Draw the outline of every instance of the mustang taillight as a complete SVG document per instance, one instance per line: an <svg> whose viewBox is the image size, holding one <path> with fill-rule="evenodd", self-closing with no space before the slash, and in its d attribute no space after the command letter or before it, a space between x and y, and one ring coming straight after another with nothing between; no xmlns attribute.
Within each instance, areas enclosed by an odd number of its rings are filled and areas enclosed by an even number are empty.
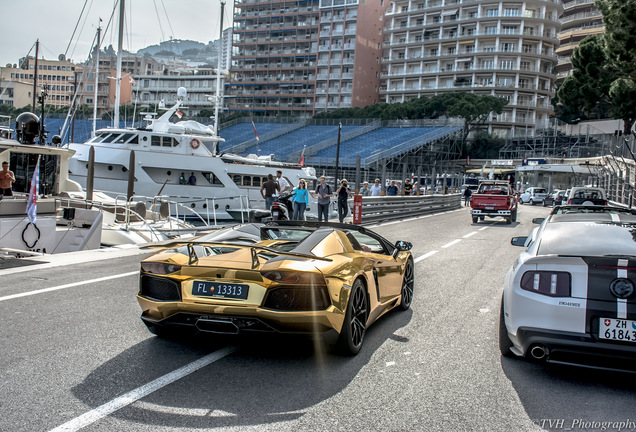
<svg viewBox="0 0 636 432"><path fill-rule="evenodd" d="M141 270L147 273L165 275L163 274L168 274L176 272L180 270L182 266L173 264L162 263L154 262L141 262Z"/></svg>
<svg viewBox="0 0 636 432"><path fill-rule="evenodd" d="M521 288L528 291L554 297L569 297L571 294L571 277L570 273L564 272L538 271L529 271L524 273L521 279Z"/></svg>
<svg viewBox="0 0 636 432"><path fill-rule="evenodd" d="M324 278L320 275L312 273L288 271L267 271L260 273L264 278L269 279L276 283L285 284L314 285L316 284L325 285Z"/></svg>

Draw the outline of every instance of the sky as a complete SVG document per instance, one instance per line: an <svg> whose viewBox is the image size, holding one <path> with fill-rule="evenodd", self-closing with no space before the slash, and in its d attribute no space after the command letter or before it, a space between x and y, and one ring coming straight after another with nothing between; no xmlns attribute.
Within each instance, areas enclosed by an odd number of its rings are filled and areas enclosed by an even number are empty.
<svg viewBox="0 0 636 432"><path fill-rule="evenodd" d="M31 49L31 56L35 53L34 45L37 38L40 43L40 58L53 60L68 51L66 57L79 64L86 60L95 36L99 19L102 19L103 47L111 44L117 49L117 22L119 15L119 6L115 13L110 27L105 34L105 29L115 6L116 0L30 0L21 2L2 0L0 4L2 15L0 30L0 66L17 63L20 58L26 56ZM125 0L126 12L123 49L134 52L149 45L157 44L170 38L199 41L205 43L219 38L220 10L220 0ZM223 28L231 27L233 0L228 0L225 6ZM74 37L73 32L85 4L85 8ZM28 20L20 17L28 15Z"/></svg>

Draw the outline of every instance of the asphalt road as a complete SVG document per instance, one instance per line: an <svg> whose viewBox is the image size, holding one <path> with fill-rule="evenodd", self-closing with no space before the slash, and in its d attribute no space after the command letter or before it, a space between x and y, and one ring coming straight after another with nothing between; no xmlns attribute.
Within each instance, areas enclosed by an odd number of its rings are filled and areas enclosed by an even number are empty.
<svg viewBox="0 0 636 432"><path fill-rule="evenodd" d="M0 431L182 431L205 430L254 431L463 431L602 430L602 422L631 422L621 430L636 430L634 375L545 366L521 359L502 359L497 346L498 314L504 274L521 250L509 244L512 236L528 234L534 226L530 219L548 214L547 209L525 205L520 208L518 223L508 225L497 219L471 224L467 209L379 226L376 230L392 241L402 239L414 242L413 254L417 261L414 304L409 312L393 311L369 328L362 352L356 357L340 357L307 340L286 338L238 339L200 337L179 342L163 340L150 334L140 320L136 298L139 255L58 267L0 273ZM618 423L604 430L618 430Z"/></svg>

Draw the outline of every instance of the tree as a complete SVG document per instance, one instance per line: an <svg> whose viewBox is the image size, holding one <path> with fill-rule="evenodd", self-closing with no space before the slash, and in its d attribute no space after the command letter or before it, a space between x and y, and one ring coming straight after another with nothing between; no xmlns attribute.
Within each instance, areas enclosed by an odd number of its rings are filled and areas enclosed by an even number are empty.
<svg viewBox="0 0 636 432"><path fill-rule="evenodd" d="M615 75L608 63L602 35L591 35L582 40L571 56L571 61L574 68L572 75L566 78L557 93L560 102L567 106L569 111L581 111L586 118L602 118L607 116L609 107L609 89Z"/></svg>
<svg viewBox="0 0 636 432"><path fill-rule="evenodd" d="M636 81L626 78L619 78L612 83L609 93L612 103L614 117L622 119L624 123L623 134L629 135L636 119Z"/></svg>
<svg viewBox="0 0 636 432"><path fill-rule="evenodd" d="M504 143L502 139L494 137L484 130L480 130L475 133L473 140L468 148L467 153L472 159L497 159L499 156L499 150L503 147Z"/></svg>
<svg viewBox="0 0 636 432"><path fill-rule="evenodd" d="M629 134L635 121L634 108L633 108L636 92L636 0L597 0L596 5L602 11L605 28L605 32L603 36L604 46L608 67L612 68L615 74L615 78L610 86L609 94L612 104L614 117L624 120L624 133Z"/></svg>
<svg viewBox="0 0 636 432"><path fill-rule="evenodd" d="M632 0L597 0L596 5L602 12L605 28L605 32L603 36L605 52L610 63L616 69L619 76L627 79L636 80L636 1Z"/></svg>
<svg viewBox="0 0 636 432"><path fill-rule="evenodd" d="M463 119L462 143L466 145L466 140L469 134L476 129L481 127L487 120L491 113L501 114L508 101L502 98L486 95L478 95L466 92L455 92L451 93L445 93L431 97L423 108L428 117L433 118L444 116L448 118L459 118Z"/></svg>

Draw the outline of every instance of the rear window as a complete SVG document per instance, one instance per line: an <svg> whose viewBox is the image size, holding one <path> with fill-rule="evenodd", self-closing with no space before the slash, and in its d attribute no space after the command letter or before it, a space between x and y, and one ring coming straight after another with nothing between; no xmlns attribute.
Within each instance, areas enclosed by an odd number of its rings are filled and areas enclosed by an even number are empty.
<svg viewBox="0 0 636 432"><path fill-rule="evenodd" d="M534 188L534 193L547 193L546 190L547 189L540 188L536 188L535 190Z"/></svg>

